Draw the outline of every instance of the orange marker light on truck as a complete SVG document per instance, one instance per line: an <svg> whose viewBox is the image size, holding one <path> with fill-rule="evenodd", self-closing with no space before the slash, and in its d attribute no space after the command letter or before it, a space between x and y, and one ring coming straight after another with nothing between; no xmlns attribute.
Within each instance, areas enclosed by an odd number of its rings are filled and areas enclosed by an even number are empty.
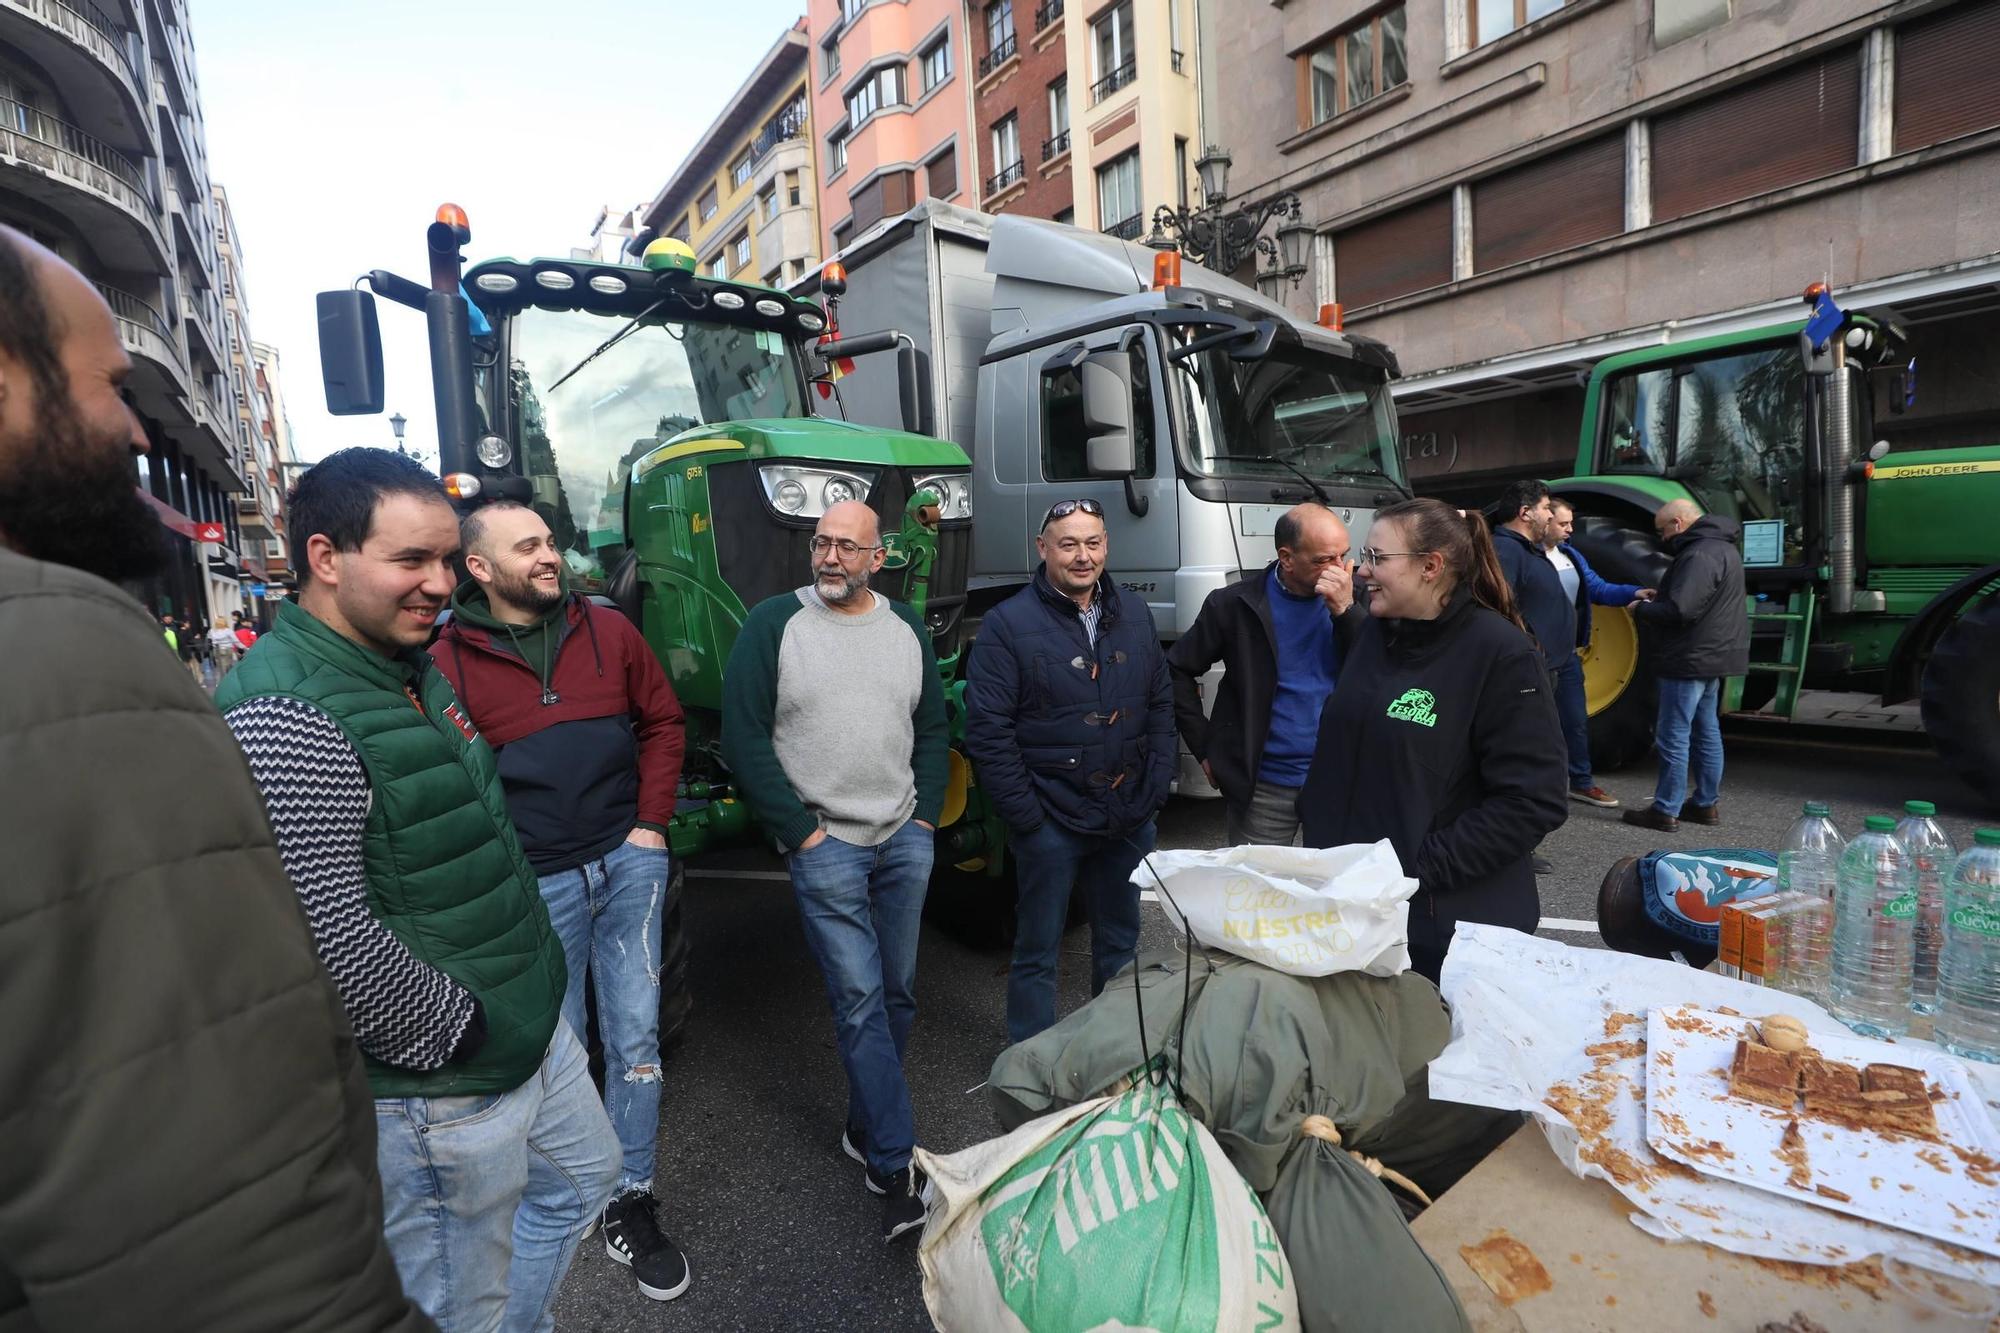
<svg viewBox="0 0 2000 1333"><path fill-rule="evenodd" d="M464 209L454 203L443 203L436 212L435 221L448 225L460 230L469 230L469 220Z"/></svg>
<svg viewBox="0 0 2000 1333"><path fill-rule="evenodd" d="M1326 303L1319 306L1317 323L1335 332L1343 331L1343 306L1339 303Z"/></svg>
<svg viewBox="0 0 2000 1333"><path fill-rule="evenodd" d="M1182 278L1181 257L1178 251L1162 251L1155 255L1152 287L1156 290L1180 286Z"/></svg>

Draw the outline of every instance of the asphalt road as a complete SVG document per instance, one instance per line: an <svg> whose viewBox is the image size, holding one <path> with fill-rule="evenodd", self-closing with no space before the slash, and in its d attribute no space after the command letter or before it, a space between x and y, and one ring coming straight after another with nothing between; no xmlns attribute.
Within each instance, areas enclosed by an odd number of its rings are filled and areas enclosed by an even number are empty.
<svg viewBox="0 0 2000 1333"><path fill-rule="evenodd" d="M558 1327L564 1330L929 1330L913 1236L886 1248L878 1237L880 1202L863 1191L860 1168L838 1151L846 1095L819 975L808 953L780 866L774 858L746 851L706 858L691 868L687 888L695 1005L688 1041L667 1065L656 1188L666 1227L691 1258L693 1287L672 1304L639 1297L626 1270L605 1257L600 1240L586 1240L558 1301ZM1904 799L1933 799L1953 840L1967 844L1982 812L1927 750L1731 737L1728 741L1721 828L1683 831L1679 845L1774 847L1808 798L1830 801L1843 831L1853 831L1868 812L1898 812ZM981 1084L1004 1039L1005 952L972 949L927 924L920 948L918 1018L907 1062L921 1143L950 1152L998 1132ZM1663 837L1621 824L1617 813L1572 804L1570 821L1543 845L1556 871L1541 882L1545 935L1576 945L1599 946L1595 933L1550 924L1594 922L1597 885L1613 860L1662 845ZM1162 847L1215 847L1223 839L1220 803L1175 800L1160 818ZM1088 977L1088 932L1078 928L1066 938L1060 1012L1084 1002ZM1646 798L1653 778L1649 768L1599 776L1602 784L1628 802ZM1158 910L1148 907L1143 946L1176 939Z"/></svg>

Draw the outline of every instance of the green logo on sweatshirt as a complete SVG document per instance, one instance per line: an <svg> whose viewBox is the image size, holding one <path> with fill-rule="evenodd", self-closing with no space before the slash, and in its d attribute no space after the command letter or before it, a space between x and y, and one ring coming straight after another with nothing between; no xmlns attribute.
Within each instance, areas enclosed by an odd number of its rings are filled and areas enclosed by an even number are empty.
<svg viewBox="0 0 2000 1333"><path fill-rule="evenodd" d="M1422 689L1411 689L1406 691L1388 707L1386 715L1391 719L1407 721L1426 727L1435 727L1437 719L1434 710L1436 701L1431 693Z"/></svg>

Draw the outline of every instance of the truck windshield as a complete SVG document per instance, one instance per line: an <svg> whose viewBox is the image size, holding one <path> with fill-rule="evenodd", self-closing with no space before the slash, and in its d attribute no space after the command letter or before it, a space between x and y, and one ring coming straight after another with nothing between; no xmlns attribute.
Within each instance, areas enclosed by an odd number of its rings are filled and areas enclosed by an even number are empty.
<svg viewBox="0 0 2000 1333"><path fill-rule="evenodd" d="M1804 505L1806 430L1802 364L1794 345L1753 349L1613 375L1605 384L1599 457L1605 470L1668 476L1682 481L1705 510L1747 521L1780 520L1785 564L1800 562L1806 537Z"/></svg>
<svg viewBox="0 0 2000 1333"><path fill-rule="evenodd" d="M1285 460L1319 481L1402 484L1391 401L1382 373L1301 346L1279 344L1262 360L1238 361L1218 348L1170 363L1190 428L1184 447L1183 465L1196 474L1215 477L1284 478L1292 475L1275 460ZM1205 332L1198 327L1170 332L1170 338L1183 344ZM1271 457L1269 465L1252 460L1249 456Z"/></svg>
<svg viewBox="0 0 2000 1333"><path fill-rule="evenodd" d="M550 387L621 328L625 318L583 311L551 311L529 307L514 320L508 384L522 467L534 486L535 502L565 553L572 586L593 590L624 551L625 529L622 507L625 482L635 461L684 430L714 422L804 416L802 385L787 340L766 331L716 323L666 321L644 323L552 391Z"/></svg>

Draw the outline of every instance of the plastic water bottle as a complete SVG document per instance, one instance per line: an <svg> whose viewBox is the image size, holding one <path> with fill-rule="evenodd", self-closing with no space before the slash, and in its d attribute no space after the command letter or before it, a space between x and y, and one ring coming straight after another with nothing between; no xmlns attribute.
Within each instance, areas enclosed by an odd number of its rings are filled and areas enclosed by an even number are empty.
<svg viewBox="0 0 2000 1333"><path fill-rule="evenodd" d="M1862 1035L1880 1038L1903 1035L1909 1027L1917 893L1912 857L1894 835L1896 821L1890 816L1872 815L1865 820L1865 830L1848 845L1839 862L1829 1008L1834 1016Z"/></svg>
<svg viewBox="0 0 2000 1333"><path fill-rule="evenodd" d="M1820 802L1807 802L1778 853L1780 892L1794 891L1813 895L1825 901L1825 910L1800 913L1792 923L1793 947L1787 959L1785 988L1817 1001L1824 1001L1831 954L1832 906L1837 890L1838 863L1847 843L1831 819L1828 805Z"/></svg>
<svg viewBox="0 0 2000 1333"><path fill-rule="evenodd" d="M1934 1031L1935 1040L1955 1055L2000 1063L2000 829L1980 829L1976 835L1976 845L1959 857L1947 884L1943 920L1943 941L1939 959L1938 1000Z"/></svg>
<svg viewBox="0 0 2000 1333"><path fill-rule="evenodd" d="M1911 1007L1918 1013L1933 1013L1936 1005L1937 974L1945 884L1957 858L1956 848L1935 820L1936 808L1931 802L1911 800L1905 803L1906 817L1897 825L1896 835L1910 853L1915 865L1918 911L1915 923L1915 948Z"/></svg>

